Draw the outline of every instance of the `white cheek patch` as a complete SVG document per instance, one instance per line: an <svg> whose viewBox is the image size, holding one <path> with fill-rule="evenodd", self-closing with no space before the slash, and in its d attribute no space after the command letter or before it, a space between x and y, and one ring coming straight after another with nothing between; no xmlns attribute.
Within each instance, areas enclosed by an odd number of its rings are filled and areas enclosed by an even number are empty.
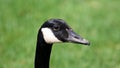
<svg viewBox="0 0 120 68"><path fill-rule="evenodd" d="M43 37L46 43L51 43L62 42L56 38L58 37L55 37L55 36L51 29L47 28L43 28L41 29L43 36Z"/></svg>

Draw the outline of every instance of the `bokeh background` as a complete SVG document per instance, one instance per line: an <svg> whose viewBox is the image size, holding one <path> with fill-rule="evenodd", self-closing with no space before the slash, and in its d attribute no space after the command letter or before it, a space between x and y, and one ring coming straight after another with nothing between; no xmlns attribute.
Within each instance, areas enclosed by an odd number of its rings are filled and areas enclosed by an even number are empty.
<svg viewBox="0 0 120 68"><path fill-rule="evenodd" d="M120 68L120 0L0 0L0 68L34 68L34 61L36 45L37 34L40 27L47 19L54 18L60 18L65 20L73 29L76 32L87 39L91 42L91 46L83 46L79 44L65 43L54 44L52 51L51 59L50 64L50 68Z"/></svg>

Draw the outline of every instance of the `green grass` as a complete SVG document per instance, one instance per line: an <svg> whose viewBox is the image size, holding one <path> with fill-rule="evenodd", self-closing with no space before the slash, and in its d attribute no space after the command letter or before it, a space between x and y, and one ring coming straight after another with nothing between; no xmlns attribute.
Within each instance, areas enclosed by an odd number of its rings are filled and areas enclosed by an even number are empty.
<svg viewBox="0 0 120 68"><path fill-rule="evenodd" d="M36 44L37 32L40 27L45 20L52 18L60 18L65 20L74 30L76 32L87 39L91 42L91 46L83 46L78 44L64 43L58 44L54 44L52 52L50 64L50 68L120 68L120 0L48 0L44 1L40 0L0 0L0 68L34 68L34 59Z"/></svg>

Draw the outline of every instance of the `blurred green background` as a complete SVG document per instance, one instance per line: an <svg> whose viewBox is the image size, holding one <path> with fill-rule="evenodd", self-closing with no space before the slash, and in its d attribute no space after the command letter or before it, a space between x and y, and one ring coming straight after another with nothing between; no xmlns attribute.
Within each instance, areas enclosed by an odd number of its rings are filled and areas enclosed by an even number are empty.
<svg viewBox="0 0 120 68"><path fill-rule="evenodd" d="M87 39L91 42L91 46L83 46L79 44L66 43L54 44L52 52L50 64L50 68L120 68L120 0L0 0L0 68L34 68L34 59L35 55L36 43L37 33L40 27L47 19L54 18L60 18L65 20L73 29L76 32Z"/></svg>

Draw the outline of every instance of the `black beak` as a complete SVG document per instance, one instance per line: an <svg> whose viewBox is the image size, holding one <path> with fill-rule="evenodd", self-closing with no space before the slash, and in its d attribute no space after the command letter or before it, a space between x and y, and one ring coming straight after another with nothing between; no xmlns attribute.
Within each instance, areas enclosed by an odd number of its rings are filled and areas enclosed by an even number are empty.
<svg viewBox="0 0 120 68"><path fill-rule="evenodd" d="M76 33L69 29L66 29L68 33L68 38L66 40L67 42L78 43L79 44L90 45L90 42L78 35Z"/></svg>

